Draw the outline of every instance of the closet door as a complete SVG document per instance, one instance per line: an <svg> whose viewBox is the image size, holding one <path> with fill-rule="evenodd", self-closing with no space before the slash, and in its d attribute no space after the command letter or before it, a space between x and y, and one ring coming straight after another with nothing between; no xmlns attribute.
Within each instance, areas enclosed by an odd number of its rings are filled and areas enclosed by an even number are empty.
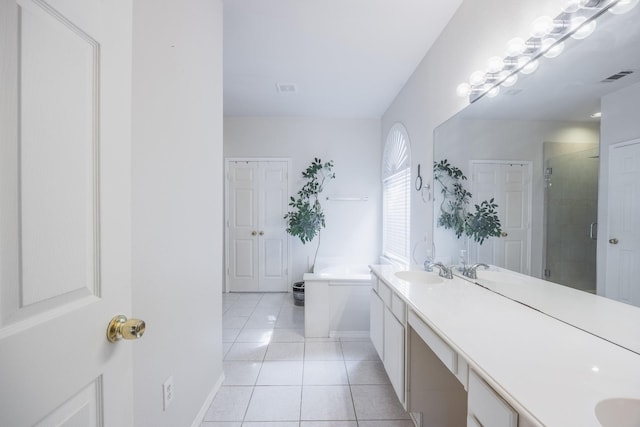
<svg viewBox="0 0 640 427"><path fill-rule="evenodd" d="M228 290L243 292L275 292L288 290L289 239L286 230L286 223L284 219L288 205L288 161L230 161L228 165L227 220L228 239L227 240Z"/></svg>
<svg viewBox="0 0 640 427"><path fill-rule="evenodd" d="M288 209L288 187L287 162L281 161L266 161L259 163L258 222L258 241L259 249L258 253L259 291L267 291L280 292L288 290L288 236L286 232L286 222L284 217Z"/></svg>

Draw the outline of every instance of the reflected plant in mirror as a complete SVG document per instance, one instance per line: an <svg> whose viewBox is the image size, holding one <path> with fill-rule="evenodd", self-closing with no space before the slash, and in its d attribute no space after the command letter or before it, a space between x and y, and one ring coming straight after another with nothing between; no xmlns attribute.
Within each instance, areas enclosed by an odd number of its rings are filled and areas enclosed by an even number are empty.
<svg viewBox="0 0 640 427"><path fill-rule="evenodd" d="M440 184L441 188L442 200L437 225L448 229L452 229L459 239L463 234L481 244L490 237L499 237L502 232L501 225L497 211L498 206L493 199L483 201L479 204L474 205L475 211L469 212L468 206L472 197L472 193L465 189L462 182L468 179L460 169L450 164L446 158L438 162L434 162L434 180Z"/></svg>

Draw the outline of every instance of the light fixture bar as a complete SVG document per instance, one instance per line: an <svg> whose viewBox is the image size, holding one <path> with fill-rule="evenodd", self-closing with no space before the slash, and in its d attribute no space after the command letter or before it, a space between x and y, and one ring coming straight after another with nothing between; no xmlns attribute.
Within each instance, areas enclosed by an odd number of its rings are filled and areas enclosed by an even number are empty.
<svg viewBox="0 0 640 427"><path fill-rule="evenodd" d="M536 70L539 60L545 55L550 58L557 56L562 50L565 41L571 37L580 39L589 35L594 30L588 26L595 26L595 20L620 3L624 4L626 0L583 0L579 9L572 13L565 10L554 19L543 17L534 21L532 35L528 40L514 39L509 43L507 55L502 59L503 66L500 70L498 64L500 57L492 57L489 61L489 68L486 72L477 71L472 74L469 83L464 83L458 86L458 95L468 97L469 103L473 103L485 96L495 96L501 86L509 86L513 85L519 73L528 74ZM590 12L590 14L576 15L581 10Z"/></svg>

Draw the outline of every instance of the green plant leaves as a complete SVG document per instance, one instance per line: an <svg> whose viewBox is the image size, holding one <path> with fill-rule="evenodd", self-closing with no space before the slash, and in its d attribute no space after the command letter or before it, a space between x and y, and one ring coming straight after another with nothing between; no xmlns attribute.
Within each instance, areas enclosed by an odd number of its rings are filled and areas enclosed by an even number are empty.
<svg viewBox="0 0 640 427"><path fill-rule="evenodd" d="M315 158L312 162L302 174L306 181L297 194L297 198L293 197L290 198L289 206L292 208L284 217L287 221L287 227L286 231L293 236L299 237L303 244L312 241L321 229L325 227L325 217L318 196L323 190L326 179L335 179L335 174L332 170L333 166L333 161L323 162L319 158Z"/></svg>
<svg viewBox="0 0 640 427"><path fill-rule="evenodd" d="M474 205L475 212L467 212L467 207L473 195L463 187L461 181L468 180L460 169L452 165L446 159L434 163L434 180L440 183L443 200L440 207L441 212L437 224L447 229L452 229L458 239L464 234L480 244L490 237L498 237L502 234L501 224L497 214L497 205L493 199Z"/></svg>

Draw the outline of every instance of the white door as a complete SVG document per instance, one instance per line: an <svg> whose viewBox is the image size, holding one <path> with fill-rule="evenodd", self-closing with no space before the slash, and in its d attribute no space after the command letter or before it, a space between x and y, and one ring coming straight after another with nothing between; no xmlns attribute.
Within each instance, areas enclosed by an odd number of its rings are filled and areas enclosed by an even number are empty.
<svg viewBox="0 0 640 427"><path fill-rule="evenodd" d="M288 161L228 161L227 166L228 187L227 196L227 230L228 290L233 291L241 291L272 292L288 290L289 239L286 230L286 223L284 219L288 206Z"/></svg>
<svg viewBox="0 0 640 427"><path fill-rule="evenodd" d="M470 262L482 262L526 274L530 274L530 229L531 207L530 199L531 189L531 175L530 162L505 162L471 161L472 177L471 184L473 197L472 205L478 204L485 200L493 199L498 206L497 210L503 232L501 238L493 237L486 240L480 245L470 240Z"/></svg>
<svg viewBox="0 0 640 427"><path fill-rule="evenodd" d="M607 239L607 256L605 291L605 296L634 305L640 306L640 285L638 281L640 274L640 223L640 161L640 141L634 141L636 143L616 146L610 149L609 178L608 192L609 198L609 235L603 237Z"/></svg>
<svg viewBox="0 0 640 427"><path fill-rule="evenodd" d="M0 173L0 426L98 426L117 427L133 425L131 343L109 343L106 338L107 323L117 314L130 314L130 149L131 1L0 0Z"/></svg>

